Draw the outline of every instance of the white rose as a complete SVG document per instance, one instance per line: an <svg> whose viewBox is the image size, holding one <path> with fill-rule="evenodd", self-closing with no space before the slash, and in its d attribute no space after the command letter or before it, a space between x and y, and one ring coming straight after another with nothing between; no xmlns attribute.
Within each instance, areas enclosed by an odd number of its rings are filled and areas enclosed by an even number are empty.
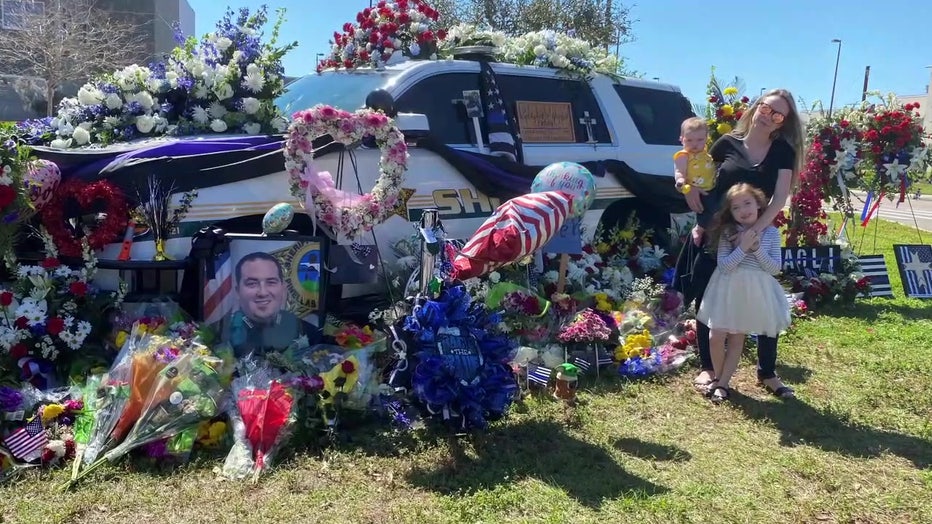
<svg viewBox="0 0 932 524"><path fill-rule="evenodd" d="M143 109L147 111L150 110L154 103L153 97L146 91L141 91L136 93L129 98L130 101L135 101L139 103Z"/></svg>
<svg viewBox="0 0 932 524"><path fill-rule="evenodd" d="M84 126L80 126L74 129L72 136L74 139L76 144L80 146L86 144L90 141L90 133Z"/></svg>
<svg viewBox="0 0 932 524"><path fill-rule="evenodd" d="M79 102L83 105L96 105L102 100L102 93L95 87L89 84L86 84L80 88L77 95Z"/></svg>
<svg viewBox="0 0 932 524"><path fill-rule="evenodd" d="M546 47L543 45L536 45L533 50L535 54L537 57L541 57L546 55L547 51Z"/></svg>
<svg viewBox="0 0 932 524"><path fill-rule="evenodd" d="M499 283L501 279L501 274L496 271L494 271L489 274L489 280L493 283Z"/></svg>
<svg viewBox="0 0 932 524"><path fill-rule="evenodd" d="M71 138L67 139L63 139L59 138L60 139L55 139L51 141L50 145L54 148L65 149L71 147L72 142Z"/></svg>
<svg viewBox="0 0 932 524"><path fill-rule="evenodd" d="M135 125L138 131L143 134L147 134L153 130L155 123L154 119L148 115L141 115L136 118Z"/></svg>
<svg viewBox="0 0 932 524"><path fill-rule="evenodd" d="M233 89L227 82L223 82L215 86L214 91L215 94L219 100L224 100L233 96Z"/></svg>
<svg viewBox="0 0 932 524"><path fill-rule="evenodd" d="M224 51L232 45L232 41L226 37L221 37L217 39L215 44L218 49L222 52Z"/></svg>
<svg viewBox="0 0 932 524"><path fill-rule="evenodd" d="M261 102L257 99L253 97L247 97L242 99L243 111L247 114L255 114L259 110L261 106Z"/></svg>
<svg viewBox="0 0 932 524"><path fill-rule="evenodd" d="M210 128L214 131L218 133L224 133L227 129L227 124L223 120L219 119L214 119L210 124Z"/></svg>
<svg viewBox="0 0 932 524"><path fill-rule="evenodd" d="M259 74L260 72L259 68L255 63L251 63L247 65L246 70L247 75L255 74Z"/></svg>
<svg viewBox="0 0 932 524"><path fill-rule="evenodd" d="M107 108L112 110L122 107L123 101L121 97L116 93L110 93L106 95L104 102Z"/></svg>
<svg viewBox="0 0 932 524"><path fill-rule="evenodd" d="M244 124L243 128L246 134L252 135L256 135L260 133L261 129L261 124L254 122Z"/></svg>

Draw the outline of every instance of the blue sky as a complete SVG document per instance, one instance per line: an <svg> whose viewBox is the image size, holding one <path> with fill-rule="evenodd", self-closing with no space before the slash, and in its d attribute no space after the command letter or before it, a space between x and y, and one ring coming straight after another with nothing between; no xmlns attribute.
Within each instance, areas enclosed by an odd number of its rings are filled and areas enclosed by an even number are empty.
<svg viewBox="0 0 932 524"><path fill-rule="evenodd" d="M885 0L879 4L865 0L801 0L726 2L702 2L694 0L643 0L632 6L635 41L620 48L630 67L648 77L678 85L694 103L703 100L711 66L715 66L718 77L729 80L737 75L745 82L747 95L756 95L763 88L785 87L808 105L819 99L828 107L838 46L830 41L834 38L843 40L834 105L859 102L866 65L871 65L869 89L906 95L922 93L929 82L932 48L925 29L932 17L932 2L914 2L910 0ZM329 36L368 4L368 0L306 0L256 1L188 0L195 13L197 36L210 31L228 5L233 8L267 5L271 11L280 6L287 9L281 40L298 40L299 46L284 58L286 74L296 76L314 70L316 53L327 52Z"/></svg>

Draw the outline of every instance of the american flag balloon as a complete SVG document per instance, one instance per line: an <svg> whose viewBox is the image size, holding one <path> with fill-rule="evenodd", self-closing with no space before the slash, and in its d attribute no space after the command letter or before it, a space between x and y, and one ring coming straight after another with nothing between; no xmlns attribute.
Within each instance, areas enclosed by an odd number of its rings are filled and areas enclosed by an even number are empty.
<svg viewBox="0 0 932 524"><path fill-rule="evenodd" d="M480 227L463 248L453 262L453 277L457 279L466 279L480 276L509 263L515 262L543 247L552 237L558 233L569 215L572 204L572 196L559 190L528 194L514 198L502 204Z"/></svg>

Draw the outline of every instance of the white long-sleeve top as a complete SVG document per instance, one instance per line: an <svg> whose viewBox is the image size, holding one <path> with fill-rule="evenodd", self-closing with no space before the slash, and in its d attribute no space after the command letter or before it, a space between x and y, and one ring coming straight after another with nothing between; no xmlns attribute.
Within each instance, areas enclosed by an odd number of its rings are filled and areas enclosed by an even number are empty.
<svg viewBox="0 0 932 524"><path fill-rule="evenodd" d="M727 238L727 234L722 236L719 242L717 254L718 267L724 272L729 273L739 268L758 269L773 275L779 274L782 268L781 243L779 231L773 226L769 226L760 234L760 241L758 249L750 253L745 252L737 243L733 243ZM745 229L739 226L738 232Z"/></svg>

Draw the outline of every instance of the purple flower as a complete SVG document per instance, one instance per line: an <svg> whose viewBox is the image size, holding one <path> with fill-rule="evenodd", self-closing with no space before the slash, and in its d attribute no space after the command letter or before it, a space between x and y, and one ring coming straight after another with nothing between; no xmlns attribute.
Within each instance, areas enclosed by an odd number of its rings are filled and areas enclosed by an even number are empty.
<svg viewBox="0 0 932 524"><path fill-rule="evenodd" d="M6 386L0 386L0 411L5 412L14 412L21 408L24 400L21 392L17 389Z"/></svg>
<svg viewBox="0 0 932 524"><path fill-rule="evenodd" d="M171 346L164 346L159 348L156 352L154 357L156 361L167 364L173 361L178 358L180 352L179 348Z"/></svg>

